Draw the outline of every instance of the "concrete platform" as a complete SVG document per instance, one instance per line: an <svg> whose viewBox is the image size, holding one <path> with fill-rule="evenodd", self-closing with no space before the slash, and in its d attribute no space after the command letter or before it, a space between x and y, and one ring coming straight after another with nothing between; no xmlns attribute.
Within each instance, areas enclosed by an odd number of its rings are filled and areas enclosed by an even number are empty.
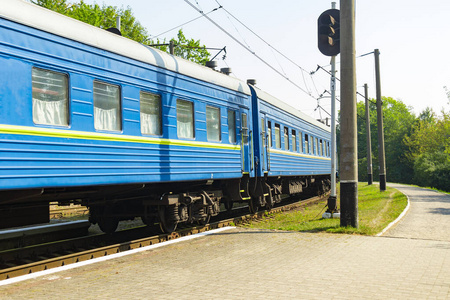
<svg viewBox="0 0 450 300"><path fill-rule="evenodd" d="M443 239L420 238L398 237L370 237L354 235L300 233L237 228L131 255L0 287L0 299L170 299L386 299L450 299L450 241ZM404 222L413 215L412 211L406 215Z"/></svg>

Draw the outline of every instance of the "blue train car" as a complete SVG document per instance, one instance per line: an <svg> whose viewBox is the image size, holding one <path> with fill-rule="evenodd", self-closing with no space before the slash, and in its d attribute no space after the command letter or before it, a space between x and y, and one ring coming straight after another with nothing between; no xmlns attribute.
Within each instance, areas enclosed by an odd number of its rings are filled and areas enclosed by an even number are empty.
<svg viewBox="0 0 450 300"><path fill-rule="evenodd" d="M85 204L91 206L92 219L110 232L120 218L104 218L105 212L124 211L123 203L133 203L139 197L139 203L177 205L181 198L202 203L196 211L200 219L215 213L221 194L207 191L220 190L222 184L236 184L244 176L251 176L251 159L247 134L251 131L250 90L245 83L216 71L167 54L106 31L22 1L11 1L0 9L0 135L0 190L3 194L0 205L4 207L9 204L72 200L75 196L84 199ZM168 222L174 223L179 218L171 212L162 211ZM166 183L179 183L168 187ZM181 191L187 195L180 196Z"/></svg>
<svg viewBox="0 0 450 300"><path fill-rule="evenodd" d="M252 204L256 208L260 206L272 207L275 202L280 202L282 194L294 194L301 193L304 189L312 186L316 189L323 189L329 186L329 178L331 171L330 128L324 124L304 114L274 97L251 85L252 97L253 123L253 131L260 133L254 137L255 168L256 174L252 192L253 198Z"/></svg>

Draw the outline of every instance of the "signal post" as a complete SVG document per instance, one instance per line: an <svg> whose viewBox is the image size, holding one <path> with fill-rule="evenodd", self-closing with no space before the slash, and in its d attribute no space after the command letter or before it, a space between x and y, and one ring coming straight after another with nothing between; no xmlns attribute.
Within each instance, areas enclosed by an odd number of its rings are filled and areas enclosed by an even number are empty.
<svg viewBox="0 0 450 300"><path fill-rule="evenodd" d="M318 47L321 53L327 56L331 56L331 78L330 82L331 102L331 179L331 193L327 205L328 209L324 215L332 216L337 211L336 178L336 123L335 94L335 84L336 80L335 75L335 57L340 51L340 44L339 31L340 15L339 10L335 9L335 2L332 3L332 8L322 13L318 19Z"/></svg>

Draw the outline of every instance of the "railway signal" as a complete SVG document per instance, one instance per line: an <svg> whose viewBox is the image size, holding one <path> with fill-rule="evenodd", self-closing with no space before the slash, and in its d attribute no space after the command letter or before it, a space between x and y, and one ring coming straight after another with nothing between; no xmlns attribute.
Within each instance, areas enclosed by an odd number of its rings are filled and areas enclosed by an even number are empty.
<svg viewBox="0 0 450 300"><path fill-rule="evenodd" d="M332 1L332 8L322 13L318 19L318 47L321 53L327 56L331 56L331 78L330 82L331 100L331 188L330 195L327 202L328 210L324 213L324 217L334 217L339 215L337 208L336 179L336 126L335 89L336 83L335 72L336 74L335 65L335 56L340 53L340 11L335 8L336 3Z"/></svg>
<svg viewBox="0 0 450 300"><path fill-rule="evenodd" d="M323 54L327 56L335 56L340 53L340 10L332 8L323 12L318 19L318 45L319 51Z"/></svg>

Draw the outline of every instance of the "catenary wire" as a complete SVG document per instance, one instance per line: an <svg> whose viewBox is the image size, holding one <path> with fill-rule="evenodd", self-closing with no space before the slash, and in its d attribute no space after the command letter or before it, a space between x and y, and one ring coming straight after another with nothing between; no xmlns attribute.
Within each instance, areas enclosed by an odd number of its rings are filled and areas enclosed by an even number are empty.
<svg viewBox="0 0 450 300"><path fill-rule="evenodd" d="M285 76L279 71L267 62L253 51L247 47L241 42L223 28L213 20L207 16L191 3L190 4L189 0L184 0L184 1L201 14L213 24L217 27L237 43L248 51L252 54L267 66L284 78L296 87L312 98L316 100L316 98L315 98L303 88Z"/></svg>
<svg viewBox="0 0 450 300"><path fill-rule="evenodd" d="M303 72L308 73L307 71L291 59L274 47L266 41L259 35L241 21L236 17L232 14L216 0L216 2L224 11L238 22L253 34L271 48L287 60L297 67L302 71L302 75L303 81L307 90L310 95L312 93L310 92L304 76Z"/></svg>
<svg viewBox="0 0 450 300"><path fill-rule="evenodd" d="M201 15L201 16L195 18L182 24L165 31L157 35L152 37L151 39L154 39L171 31L181 27L199 19L202 18L207 15L222 8L223 7L218 7L206 13Z"/></svg>

